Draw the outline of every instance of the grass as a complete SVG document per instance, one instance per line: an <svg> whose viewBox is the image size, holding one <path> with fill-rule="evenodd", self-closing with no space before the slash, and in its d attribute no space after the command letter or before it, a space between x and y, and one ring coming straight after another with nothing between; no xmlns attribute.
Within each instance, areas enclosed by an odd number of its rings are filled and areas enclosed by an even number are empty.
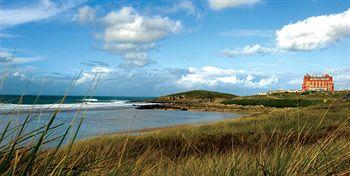
<svg viewBox="0 0 350 176"><path fill-rule="evenodd" d="M166 99L203 99L201 100L207 99L211 100L218 99L229 99L237 97L236 95L225 93L216 92L212 91L200 90L194 90L192 91L184 92L173 94L168 95L158 98L159 101Z"/></svg>
<svg viewBox="0 0 350 176"><path fill-rule="evenodd" d="M31 109L26 113L24 121L18 121L18 116L21 112L21 110L17 109L18 106L8 112L2 114L2 118L8 118L8 122L6 122L6 127L0 133L0 175L34 175L37 171L33 169L41 159L42 154L48 150L47 147L51 143L55 144L55 148L45 159L45 167L40 170L40 175L44 175L49 174L50 169L58 151L62 148L63 141L68 140L69 136L68 134L71 130L74 123L78 122L78 126L75 131L71 131L74 138L70 139L70 146L75 142L75 138L77 134L82 121L84 117L77 117L78 113L82 108L78 110L70 125L64 129L65 132L60 131L58 127L63 127L64 123L59 124L55 123L57 115L60 111L60 107L57 108L49 117L46 123L42 126L37 126L37 128L26 130L26 129L31 123L35 123L40 119L41 113L33 113L33 109ZM63 97L57 102L60 106L63 104L69 91L75 86L78 79L81 75L81 74L76 75ZM87 94L92 94L94 91L101 75L96 74L93 79L88 90ZM64 169L66 162L62 162L58 167L57 163L55 168L59 168L59 176L63 172L64 174ZM23 92L21 97L14 101L18 102L18 105L22 104L25 92ZM57 136L53 136L57 131L63 133ZM69 147L66 153L68 157L70 152L70 148ZM40 93L35 100L34 103L38 101ZM62 159L62 161L66 161L68 159ZM42 109L44 112L48 109Z"/></svg>
<svg viewBox="0 0 350 176"><path fill-rule="evenodd" d="M249 105L251 106L260 105L267 107L274 107L278 108L289 107L304 107L312 105L324 103L324 101L323 100L315 99L303 99L297 100L299 99L285 98L281 98L277 99L271 98L243 98L239 99L235 99L224 101L223 104L233 104L246 106Z"/></svg>
<svg viewBox="0 0 350 176"><path fill-rule="evenodd" d="M299 99L320 99L324 100L327 99L331 99L335 98L340 99L345 96L345 95L350 94L350 90L344 90L340 91L335 91L334 93L328 92L320 92L310 91L294 93L294 92L277 93L273 93L268 95L258 95L246 96L246 98L280 98Z"/></svg>
<svg viewBox="0 0 350 176"><path fill-rule="evenodd" d="M48 123L39 130L37 141L25 146L17 145L19 141L24 139L28 134L17 135L12 141L0 149L0 175L335 175L350 174L350 115L350 101L331 97L327 103L319 103L306 107L289 109L285 108L275 109L267 113L257 114L238 119L229 120L200 126L176 127L147 133L140 135L113 135L103 136L76 142L73 140L63 147L60 142L55 148L45 149L41 148L47 140L46 134L57 129ZM69 126L58 140L64 139L73 126ZM7 129L0 136L6 136ZM83 119L78 119L79 125ZM54 112L51 119L55 119ZM75 135L79 131L72 131Z"/></svg>
<svg viewBox="0 0 350 176"><path fill-rule="evenodd" d="M227 105L230 104L234 104L238 105L247 106L247 105L252 106L261 105L267 107L274 107L279 108L290 107L294 108L299 107L305 107L313 105L324 104L329 103L333 99L342 99L345 95L350 94L350 91L336 91L335 93L325 92L313 92L291 93L274 93L267 95L257 95L240 97L236 97L232 99L223 101L222 103Z"/></svg>

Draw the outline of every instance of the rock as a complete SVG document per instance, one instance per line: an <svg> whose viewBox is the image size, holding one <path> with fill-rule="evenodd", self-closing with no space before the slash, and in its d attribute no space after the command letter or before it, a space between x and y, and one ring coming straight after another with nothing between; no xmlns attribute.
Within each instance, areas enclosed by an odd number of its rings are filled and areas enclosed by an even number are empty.
<svg viewBox="0 0 350 176"><path fill-rule="evenodd" d="M151 105L141 105L135 108L138 109L159 109L172 110L176 110L187 111L188 109L186 108L173 106L168 104L155 104Z"/></svg>
<svg viewBox="0 0 350 176"><path fill-rule="evenodd" d="M135 108L138 109L161 109L166 108L166 106L162 104L154 104L150 105L141 105Z"/></svg>

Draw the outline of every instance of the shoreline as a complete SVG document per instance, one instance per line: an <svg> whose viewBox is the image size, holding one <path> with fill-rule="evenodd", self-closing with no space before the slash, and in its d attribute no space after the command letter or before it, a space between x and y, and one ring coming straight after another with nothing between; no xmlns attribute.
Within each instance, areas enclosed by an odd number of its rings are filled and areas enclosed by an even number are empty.
<svg viewBox="0 0 350 176"><path fill-rule="evenodd" d="M187 100L181 100L183 101L178 101L160 102L155 101L152 103L156 103L158 104L148 105L141 105L136 108L137 109L147 110L148 109L153 110L151 109L173 110L189 111L196 112L219 112L240 113L252 114L261 113L267 113L277 108L273 107L266 107L262 105L247 105L225 104L221 104L222 100L211 101L211 102L206 101L202 101L196 100L197 101Z"/></svg>
<svg viewBox="0 0 350 176"><path fill-rule="evenodd" d="M171 129L176 128L191 127L195 126L210 125L227 121L240 120L240 119L250 117L258 115L256 114L242 114L242 116L235 118L230 118L218 120L211 121L209 122L205 122L191 123L185 124L171 125L160 127L154 127L139 129L133 130L129 130L117 132L113 132L99 135L95 136L92 136L78 140L77 142L83 141L90 140L102 137L108 137L120 135L134 136L143 135L149 133ZM209 112L207 111L195 111L198 112ZM229 113L235 113L233 112L226 112Z"/></svg>
<svg viewBox="0 0 350 176"><path fill-rule="evenodd" d="M181 128L190 127L196 127L206 125L213 125L217 123L221 123L226 121L230 121L239 120L243 118L251 117L262 113L257 113L253 114L240 114L243 115L236 118L232 117L224 119L217 120L206 122L202 122L192 123L173 125L169 125L161 127L155 127L145 128L133 130L129 130L117 132L113 132L91 136L79 139L74 142L78 143L82 143L102 138L107 137L129 136L139 136L151 133L154 133L171 129ZM209 112L207 111L194 111L190 110L188 111L197 112ZM180 111L178 110L163 110L165 111ZM236 112L224 112L227 113L233 114ZM163 109L153 109L156 110L161 110ZM219 112L217 111L210 111L213 112ZM66 146L66 144L63 145Z"/></svg>
<svg viewBox="0 0 350 176"><path fill-rule="evenodd" d="M90 140L102 137L108 137L118 135L125 135L136 136L170 129L177 128L196 126L209 125L226 121L241 120L239 119L255 116L259 114L263 114L268 113L274 110L276 108L272 108L260 106L250 106L228 105L218 105L217 103L213 104L206 104L206 106L203 104L199 104L196 106L192 106L184 110L183 104L179 103L174 104L168 103L157 103L161 106L154 106L154 104L150 105L143 105L133 108L136 110L142 111L145 110L149 110L178 111L201 112L211 112L222 113L237 114L242 115L236 118L232 117L225 119L216 120L207 122L199 122L183 124L173 125L169 125L161 127L154 127L131 130L127 130L118 132L112 132L89 137L80 139L77 141L83 141ZM148 107L146 108L139 108L141 107ZM147 108L151 106L153 108Z"/></svg>

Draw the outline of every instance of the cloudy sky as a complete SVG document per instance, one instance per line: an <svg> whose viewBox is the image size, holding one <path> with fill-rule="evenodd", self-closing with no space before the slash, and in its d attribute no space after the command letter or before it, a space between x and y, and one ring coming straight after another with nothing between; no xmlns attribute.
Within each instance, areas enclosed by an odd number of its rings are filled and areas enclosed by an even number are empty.
<svg viewBox="0 0 350 176"><path fill-rule="evenodd" d="M95 94L100 95L140 96L154 96L194 89L206 89L244 95L275 89L300 89L303 75L307 73L314 74L331 74L335 80L335 89L350 89L350 0L187 0L172 1L166 0L151 1L147 0L18 0L0 0L0 94L35 94L39 92L43 94L63 94L75 76L81 73L76 85L70 93L84 95L95 74L102 75Z"/></svg>

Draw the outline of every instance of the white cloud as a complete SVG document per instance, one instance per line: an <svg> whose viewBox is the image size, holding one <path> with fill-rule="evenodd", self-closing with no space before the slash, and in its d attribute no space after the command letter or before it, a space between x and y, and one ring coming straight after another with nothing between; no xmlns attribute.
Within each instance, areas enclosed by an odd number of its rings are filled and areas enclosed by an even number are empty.
<svg viewBox="0 0 350 176"><path fill-rule="evenodd" d="M346 89L347 91L350 87L350 73L348 70L348 73L344 74L336 74L334 78L335 82L335 89L337 90L341 90Z"/></svg>
<svg viewBox="0 0 350 176"><path fill-rule="evenodd" d="M275 54L281 51L277 48L272 48L264 47L258 44L250 46L251 45L249 45L242 48L240 47L233 49L225 49L221 51L221 55L228 57L246 56L257 55L255 54L262 55L266 55Z"/></svg>
<svg viewBox="0 0 350 176"><path fill-rule="evenodd" d="M154 62L148 59L149 51L155 47L157 42L165 38L172 33L177 33L182 30L182 26L181 22L172 20L167 17L155 16L144 16L140 14L132 7L124 7L117 11L107 13L104 17L96 18L96 11L89 7L86 6L79 10L78 18L80 16L84 19L81 21L91 20L95 20L102 24L103 32L97 35L97 38L103 40L104 42L102 49L119 55L124 59L125 63L121 64L122 67L142 67L151 63Z"/></svg>
<svg viewBox="0 0 350 176"><path fill-rule="evenodd" d="M276 77L268 77L257 79L255 75L245 73L243 70L221 69L216 67L208 66L201 68L196 68L192 67L188 68L188 73L182 75L180 79L177 80L177 84L185 87L192 88L199 86L211 86L209 87L224 85L228 84L229 85L236 85L253 88L258 88L267 87L279 81Z"/></svg>
<svg viewBox="0 0 350 176"><path fill-rule="evenodd" d="M83 6L85 7L81 7L78 11L77 19L78 21L79 22L83 24L95 21L96 15L96 10L88 6Z"/></svg>
<svg viewBox="0 0 350 176"><path fill-rule="evenodd" d="M267 87L274 84L278 82L278 79L277 78L273 76L261 79L258 81L253 81L254 77L253 75L248 75L246 79L245 78L244 82L246 86L246 87L259 88L263 87Z"/></svg>
<svg viewBox="0 0 350 176"><path fill-rule="evenodd" d="M332 69L327 69L327 72L332 76L333 76L334 83L335 85L335 89L338 90L345 89L349 89L350 87L350 69L349 65L348 67L345 66L344 68Z"/></svg>
<svg viewBox="0 0 350 176"><path fill-rule="evenodd" d="M95 67L92 69L92 73L98 73L107 74L112 72L114 70L106 67Z"/></svg>
<svg viewBox="0 0 350 176"><path fill-rule="evenodd" d="M24 80L28 80L27 76L20 72L14 72L16 73L12 74L12 76L16 77L16 78Z"/></svg>
<svg viewBox="0 0 350 176"><path fill-rule="evenodd" d="M103 47L104 50L112 52L112 53L121 54L125 62L119 66L126 68L131 67L142 67L152 63L148 58L148 51L151 49L155 47L155 43L138 44L132 43L106 43Z"/></svg>
<svg viewBox="0 0 350 176"><path fill-rule="evenodd" d="M166 17L155 16L151 17L142 16L136 12L136 10L131 7L123 7L120 11L116 12L111 12L105 16L103 20L105 23L106 27L103 35L103 39L107 42L125 42L146 43L153 42L162 39L170 33L175 33L181 30L182 26L180 21L173 21Z"/></svg>
<svg viewBox="0 0 350 176"><path fill-rule="evenodd" d="M227 8L232 8L241 6L246 5L253 5L258 3L262 1L260 0L208 0L209 4L210 7L215 10L221 10Z"/></svg>
<svg viewBox="0 0 350 176"><path fill-rule="evenodd" d="M100 75L104 76L112 73L115 70L105 67L96 66L91 69L92 70L88 72L84 72L83 75L75 82L79 85L80 84L88 83L91 82L94 77L98 75Z"/></svg>
<svg viewBox="0 0 350 176"><path fill-rule="evenodd" d="M11 56L13 55L9 53L4 51L0 51L0 63L6 63L11 61L13 56Z"/></svg>
<svg viewBox="0 0 350 176"><path fill-rule="evenodd" d="M288 84L293 85L302 85L302 77L301 76L295 79L290 80L286 83Z"/></svg>
<svg viewBox="0 0 350 176"><path fill-rule="evenodd" d="M294 23L286 25L276 32L277 46L283 49L290 50L294 50L309 51L317 49L324 48L331 44L335 43L350 36L350 8L348 10L342 13L310 17L304 20Z"/></svg>
<svg viewBox="0 0 350 176"><path fill-rule="evenodd" d="M88 72L84 73L83 74L76 82L77 85L85 83L92 80L94 76L94 74L90 73L86 73Z"/></svg>
<svg viewBox="0 0 350 176"><path fill-rule="evenodd" d="M258 54L260 55L275 54L280 52L291 51L310 51L325 48L330 45L350 37L350 8L348 10L342 13L310 17L304 20L294 23L286 25L276 32L276 46L271 48L262 46L258 44L251 46L250 45L233 49L225 49L221 51L221 54L228 57L242 56L246 56ZM228 35L232 33L225 33L221 35Z"/></svg>
<svg viewBox="0 0 350 176"><path fill-rule="evenodd" d="M12 8L4 8L4 6L1 6L0 9L1 13L0 14L0 29L8 28L17 25L19 25L31 22L35 22L50 18L62 13L77 6L79 1L74 1L74 2L70 0L61 1L60 3L51 1L49 0L41 0L36 3L24 4L24 5Z"/></svg>
<svg viewBox="0 0 350 176"><path fill-rule="evenodd" d="M215 67L210 66L206 66L202 68L189 67L188 69L188 73L185 73L187 74L181 76L181 78L176 82L179 84L188 87L192 87L196 85L206 85L213 86L220 82L223 83L231 83L235 84L239 81L235 74L239 74L244 72L241 70L226 69L222 69Z"/></svg>
<svg viewBox="0 0 350 176"><path fill-rule="evenodd" d="M106 43L103 47L104 51L105 50L119 54L125 53L129 51L146 51L155 47L156 44L154 43L139 44L131 43Z"/></svg>

